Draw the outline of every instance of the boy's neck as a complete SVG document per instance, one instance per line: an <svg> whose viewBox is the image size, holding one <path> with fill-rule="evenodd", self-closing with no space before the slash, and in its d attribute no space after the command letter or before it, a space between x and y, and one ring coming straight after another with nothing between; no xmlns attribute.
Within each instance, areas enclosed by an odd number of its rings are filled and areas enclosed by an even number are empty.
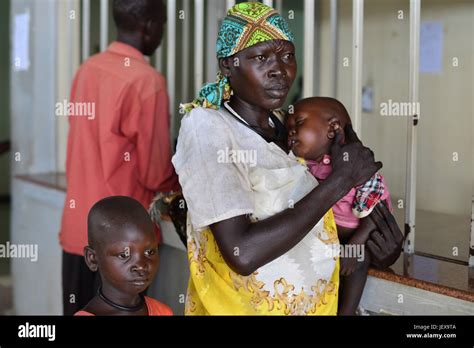
<svg viewBox="0 0 474 348"><path fill-rule="evenodd" d="M143 49L144 51L141 35L137 33L127 33L120 31L119 31L117 35L117 37L116 41L126 44L133 47L139 51L143 54Z"/></svg>
<svg viewBox="0 0 474 348"><path fill-rule="evenodd" d="M111 287L106 286L101 288L101 292L105 298L115 303L125 307L134 307L138 305L143 301L139 294L133 294L133 295L121 292Z"/></svg>
<svg viewBox="0 0 474 348"><path fill-rule="evenodd" d="M97 316L105 316L103 315L112 316L148 316L148 309L145 302L142 309L132 312L120 310L110 305L105 302L97 295L82 309L85 311L93 314Z"/></svg>

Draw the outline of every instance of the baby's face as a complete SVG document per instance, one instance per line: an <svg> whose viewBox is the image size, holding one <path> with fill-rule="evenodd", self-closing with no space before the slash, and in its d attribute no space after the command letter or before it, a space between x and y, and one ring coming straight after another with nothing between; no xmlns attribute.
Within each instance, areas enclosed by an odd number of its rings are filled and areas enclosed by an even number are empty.
<svg viewBox="0 0 474 348"><path fill-rule="evenodd" d="M144 226L137 226L130 224L121 227L108 238L104 239L103 245L97 253L98 265L104 287L112 288L119 292L132 295L141 293L149 286L154 277L158 267L159 261L157 240L151 224Z"/></svg>
<svg viewBox="0 0 474 348"><path fill-rule="evenodd" d="M287 116L286 125L288 132L288 146L296 156L301 157L305 159L319 161L325 154L329 153L331 141L328 137L329 125L327 121L329 115L325 115L326 110L317 108L308 108L303 105L295 104L294 113Z"/></svg>

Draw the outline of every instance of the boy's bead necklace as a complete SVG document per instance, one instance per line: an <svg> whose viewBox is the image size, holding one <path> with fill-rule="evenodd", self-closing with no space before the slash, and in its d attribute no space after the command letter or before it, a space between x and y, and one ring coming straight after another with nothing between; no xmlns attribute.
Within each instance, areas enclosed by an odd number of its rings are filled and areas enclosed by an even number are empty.
<svg viewBox="0 0 474 348"><path fill-rule="evenodd" d="M111 300L104 295L102 291L102 287L100 286L97 291L97 294L104 302L113 307L120 310L130 312L134 312L138 311L142 309L145 301L144 302L144 298L142 295L138 295L140 296L140 301L138 305L131 307L123 306L116 303Z"/></svg>

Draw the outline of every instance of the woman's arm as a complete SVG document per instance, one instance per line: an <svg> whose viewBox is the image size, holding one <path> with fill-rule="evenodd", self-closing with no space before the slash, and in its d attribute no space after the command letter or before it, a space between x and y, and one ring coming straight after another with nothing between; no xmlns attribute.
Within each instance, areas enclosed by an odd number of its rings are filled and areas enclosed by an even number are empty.
<svg viewBox="0 0 474 348"><path fill-rule="evenodd" d="M221 252L228 265L236 272L243 275L249 275L257 269L284 254L299 242L337 201L343 197L350 189L363 183L382 167L381 162L374 162L373 152L362 145L352 129L351 125L347 125L345 130L346 134L346 145L338 145L342 137L342 132L338 132L331 150L333 170L330 176L321 184L314 189L292 207L285 210L271 217L253 224L247 216L237 216L211 225L211 229Z"/></svg>

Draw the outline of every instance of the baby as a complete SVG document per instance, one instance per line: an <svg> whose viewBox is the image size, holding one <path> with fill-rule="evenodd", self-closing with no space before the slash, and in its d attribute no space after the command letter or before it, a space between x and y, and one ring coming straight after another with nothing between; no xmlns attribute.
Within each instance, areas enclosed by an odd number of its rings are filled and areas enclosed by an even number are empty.
<svg viewBox="0 0 474 348"><path fill-rule="evenodd" d="M150 218L147 212L139 202L129 197L121 196L113 196L101 200L92 207L88 216L88 245L84 250L86 263L90 270L99 272L102 286L98 288L97 295L81 310L74 315L140 315L145 316L172 315L171 308L143 294L153 279L157 270L159 262L157 238Z"/></svg>
<svg viewBox="0 0 474 348"><path fill-rule="evenodd" d="M365 244L374 226L370 219L365 219L373 210L377 204L386 204L391 209L389 192L382 176L378 172L364 185L354 188L332 207L343 251L351 251L352 255L348 257L341 257L341 269L340 300L339 315L354 315L361 297L367 276L367 272L370 261L370 253L364 253ZM312 175L320 182L326 179L332 171L331 160L329 155L332 142L335 137L337 128L342 130L351 121L345 108L337 99L322 97L315 97L302 100L295 104L293 113L287 116L286 125L289 133L288 138L288 147L298 157L303 158ZM354 233L360 224L369 224L363 229L366 233Z"/></svg>

